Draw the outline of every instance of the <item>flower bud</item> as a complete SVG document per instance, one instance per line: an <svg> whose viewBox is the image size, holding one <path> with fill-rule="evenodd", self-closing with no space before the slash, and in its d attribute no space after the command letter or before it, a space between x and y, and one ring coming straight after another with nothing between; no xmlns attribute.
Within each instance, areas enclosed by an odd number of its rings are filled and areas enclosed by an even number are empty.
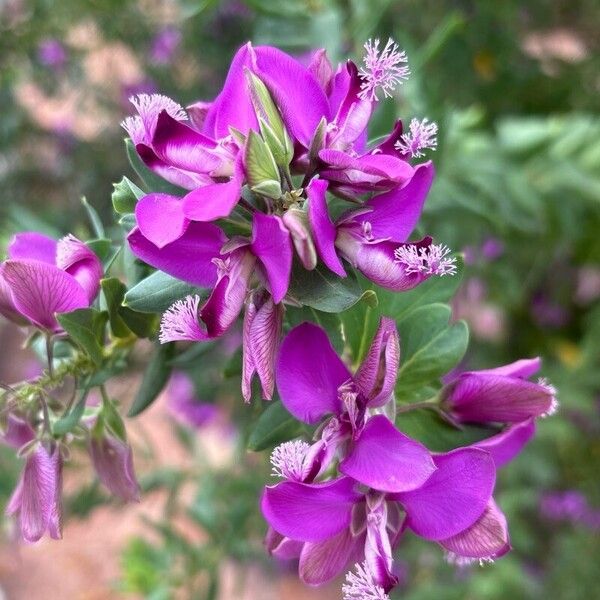
<svg viewBox="0 0 600 600"><path fill-rule="evenodd" d="M99 479L110 492L125 501L139 501L139 486L135 474L131 446L117 437L103 432L100 436L92 435L89 447L90 456Z"/></svg>
<svg viewBox="0 0 600 600"><path fill-rule="evenodd" d="M291 208L283 215L282 219L291 236L293 244L297 254L305 269L312 270L316 268L317 262L317 254L308 222L307 214L302 210Z"/></svg>

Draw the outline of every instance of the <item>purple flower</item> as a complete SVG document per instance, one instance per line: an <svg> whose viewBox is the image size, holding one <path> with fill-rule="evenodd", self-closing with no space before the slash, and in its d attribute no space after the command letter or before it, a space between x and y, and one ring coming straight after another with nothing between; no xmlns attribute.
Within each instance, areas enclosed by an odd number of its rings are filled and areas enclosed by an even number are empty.
<svg viewBox="0 0 600 600"><path fill-rule="evenodd" d="M15 234L8 248L8 258L0 266L0 313L9 319L21 325L30 324L54 332L61 330L55 315L90 306L97 294L102 273L102 265L96 254L82 242L70 235L57 242L41 234L33 232Z"/></svg>
<svg viewBox="0 0 600 600"><path fill-rule="evenodd" d="M28 455L21 477L6 507L6 514L16 516L22 538L27 542L37 542L47 531L52 539L60 539L62 535L62 510L61 503L62 481L62 468L63 464L60 450L55 445L49 450L40 442Z"/></svg>
<svg viewBox="0 0 600 600"><path fill-rule="evenodd" d="M540 358L517 361L505 366L487 370L464 372L442 390L442 404L455 419L464 422L518 423L532 418L551 414L557 409L556 390L541 378L536 384L526 380L540 368Z"/></svg>
<svg viewBox="0 0 600 600"><path fill-rule="evenodd" d="M39 42L37 53L39 62L44 65L56 69L60 69L66 63L67 57L67 53L61 42L56 39L49 38Z"/></svg>
<svg viewBox="0 0 600 600"><path fill-rule="evenodd" d="M201 428L208 424L213 422L219 418L220 414L220 409L217 405L200 401L197 397L192 381L183 372L175 372L171 377L168 385L167 392L168 399L167 406L170 413L180 424L197 429Z"/></svg>
<svg viewBox="0 0 600 600"><path fill-rule="evenodd" d="M127 502L133 501L138 502L140 489L135 474L132 450L129 444L115 436L105 431L99 433L92 431L89 446L89 453L96 472L101 482L111 493Z"/></svg>
<svg viewBox="0 0 600 600"><path fill-rule="evenodd" d="M386 594L399 581L393 567L393 550L399 543L402 532L407 528L425 539L438 542L448 553L451 560L485 560L501 556L510 549L505 519L491 498L495 480L495 468L491 456L483 450L467 448L434 457L436 469L421 486L406 492L385 493L371 489L366 490L350 477L343 477L323 483L309 484L296 481L286 481L265 489L261 505L264 516L273 529L267 539L270 551L276 555L300 556L299 575L307 583L315 585L329 581L354 563L362 563L356 575L350 578L344 591L350 599L361 585L372 593L379 588Z"/></svg>
<svg viewBox="0 0 600 600"><path fill-rule="evenodd" d="M150 60L157 65L166 65L170 63L180 44L182 37L181 32L173 26L167 26L158 32L155 36L152 41L150 52Z"/></svg>
<svg viewBox="0 0 600 600"><path fill-rule="evenodd" d="M192 284L212 288L211 294L203 304L199 295L189 296L177 302L163 315L160 338L163 343L178 340L205 341L219 337L229 330L246 304L243 347L244 351L244 374L242 388L246 400L250 399L250 381L254 371L258 374L265 398L271 399L273 391L272 368L280 336L283 307L281 303L288 290L292 263L292 245L289 233L281 217L255 212L251 238L236 238L228 240L220 228L211 223L189 223L181 236L160 246L156 245L156 236L147 237L148 229L137 226L128 236L130 247L135 255L151 265Z"/></svg>
<svg viewBox="0 0 600 600"><path fill-rule="evenodd" d="M295 327L283 341L276 365L276 383L282 402L289 412L303 422L314 424L327 416L327 421L322 425L320 439L301 456L297 448L282 449L278 467L297 474L296 481L311 481L327 468L337 453L342 453L339 468L341 472L375 489L392 492L410 490L421 486L436 468L426 448L398 431L385 415L380 413L392 398L399 362L399 341L394 322L386 318L382 318L368 353L353 376L332 347L324 331L319 327L307 322Z"/></svg>
<svg viewBox="0 0 600 600"><path fill-rule="evenodd" d="M326 200L327 182L314 178L307 188L308 202L308 215L314 241L320 258L330 270L343 277L346 273L338 255L343 257L366 276L378 285L394 291L401 291L411 289L433 275L455 274L455 259L447 257L448 251L445 247L432 244L430 237L415 243L406 242L417 223L434 175L434 169L430 162L416 168L414 176L406 186L374 197L366 201L360 209L345 214L334 224L329 217Z"/></svg>

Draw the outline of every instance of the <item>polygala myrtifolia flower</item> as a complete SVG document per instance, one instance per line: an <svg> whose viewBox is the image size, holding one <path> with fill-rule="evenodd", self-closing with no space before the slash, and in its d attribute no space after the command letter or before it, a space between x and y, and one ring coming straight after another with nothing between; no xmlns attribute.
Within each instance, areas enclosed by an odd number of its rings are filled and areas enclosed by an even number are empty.
<svg viewBox="0 0 600 600"><path fill-rule="evenodd" d="M527 380L539 370L542 361L538 358L520 360L505 366L487 370L463 372L455 380L450 382L441 392L442 404L445 410L457 421L479 423L518 423L533 418L552 414L557 410L556 390L542 378L536 383Z"/></svg>
<svg viewBox="0 0 600 600"><path fill-rule="evenodd" d="M511 550L506 519L492 497L497 469L515 457L535 432L534 411L518 419L493 417L490 421L508 423L507 427L473 445L441 454L430 453L424 446L398 431L392 419L395 412L394 392L400 356L399 338L393 321L383 317L364 360L353 376L333 349L323 329L306 322L290 331L281 345L276 367L276 384L283 404L293 416L311 425L318 425L313 444L297 439L279 445L272 454L273 475L286 480L264 490L261 510L270 526L265 543L271 553L282 559L299 558L299 574L306 583L316 585L329 581L356 562L355 572L350 572L342 589L346 600L361 598L384 599L399 580L392 556L405 529L443 546L448 561L457 565L494 560ZM489 372L497 378L513 378L512 385L536 371L540 361L527 359ZM447 398L438 407L448 411ZM465 378L479 375L465 372ZM493 389L482 384L481 391Z"/></svg>
<svg viewBox="0 0 600 600"><path fill-rule="evenodd" d="M61 328L56 319L56 314L69 312L76 309L89 307L96 297L103 271L101 262L93 251L82 242L70 235L56 241L42 234L34 232L24 232L14 236L8 247L8 258L0 264L0 314L20 325L32 325L50 332L59 332Z"/></svg>
<svg viewBox="0 0 600 600"><path fill-rule="evenodd" d="M350 60L334 71L323 50L316 52L307 68L276 48L245 45L235 54L222 91L213 102L199 102L185 110L175 102L162 96L140 96L132 100L139 113L123 122L146 166L189 191L182 197L150 192L135 207L136 225L127 238L134 254L152 266L189 283L213 290L206 302L194 295L177 302L163 315L161 341L215 339L227 331L245 306L243 396L249 401L251 376L256 372L262 384L263 397L269 399L273 392L273 363L279 340L284 302L295 302L288 294L294 251L302 268L314 270L320 261L341 278L347 276L344 259L380 286L397 291L408 290L433 275L454 274L454 259L447 256L448 250L426 238L418 242L407 242L417 223L434 176L432 163L413 166L408 161L427 147L435 147L433 130L411 145L414 151L394 147L403 140L401 122L382 143L369 149L366 142L367 126L380 88L387 97L397 82L397 64L405 60L390 41L380 54L377 42L369 45L365 66L360 70ZM334 222L329 217L327 190L353 202L353 208ZM227 236L216 221L233 213L227 224L236 234Z"/></svg>

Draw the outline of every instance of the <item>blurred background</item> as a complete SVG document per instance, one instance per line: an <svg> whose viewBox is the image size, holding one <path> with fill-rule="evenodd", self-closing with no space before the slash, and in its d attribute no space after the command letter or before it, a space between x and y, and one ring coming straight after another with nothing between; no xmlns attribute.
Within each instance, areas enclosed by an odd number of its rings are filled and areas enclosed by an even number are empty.
<svg viewBox="0 0 600 600"><path fill-rule="evenodd" d="M407 536L398 553L405 567L404 586L396 596L411 600L589 599L599 587L600 467L600 135L599 6L595 0L399 0L222 0L0 0L0 242L3 248L15 230L37 229L58 237L70 231L85 236L89 226L79 198L86 196L107 224L112 222L111 186L125 174L135 179L126 159L119 121L131 111L127 98L139 92L162 92L185 105L218 92L235 49L247 40L275 45L302 58L311 48L326 47L332 61L360 57L365 39L392 36L407 52L413 75L393 100L381 103L371 138L389 131L394 118L427 117L440 125L439 147L433 157L438 175L423 218L423 230L465 254L466 275L454 305L455 316L469 321L472 341L463 368L483 368L539 354L545 358L545 372L559 391L560 412L540 424L536 439L500 476L498 499L509 518L514 551L493 565L457 570L444 564L438 548ZM272 564L261 550L262 523L255 502L268 471L260 457L240 451L235 422L240 400L234 394L214 406L216 386L180 375L148 412L130 425L136 459L145 492L140 506L126 507L108 502L83 461L74 456L65 483L68 497L65 541L17 547L6 524L0 555L0 585L6 598L91 599L117 598L338 599L339 583L317 592L298 585L293 566ZM20 351L21 333L0 322L0 381L13 382L40 368ZM0 450L0 500L5 504L21 467L11 453ZM139 378L118 380L111 393L127 397L135 391ZM228 355L227 340L217 356L192 358L207 363ZM195 402L193 416L176 402L179 397Z"/></svg>

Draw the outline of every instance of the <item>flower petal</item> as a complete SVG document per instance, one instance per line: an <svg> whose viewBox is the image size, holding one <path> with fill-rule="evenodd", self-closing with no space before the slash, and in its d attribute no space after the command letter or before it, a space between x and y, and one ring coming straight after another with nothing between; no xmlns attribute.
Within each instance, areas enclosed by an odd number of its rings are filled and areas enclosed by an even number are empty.
<svg viewBox="0 0 600 600"><path fill-rule="evenodd" d="M247 86L247 82L244 72L244 67L250 68L252 60L251 56L252 50L251 44L247 43L238 50L233 59L222 90L208 110L204 127L205 131L209 131L214 122L215 138L223 138L230 135L230 126L246 135L250 129L258 131L258 124Z"/></svg>
<svg viewBox="0 0 600 600"><path fill-rule="evenodd" d="M366 356L355 374L354 379L361 393L368 398L368 406L373 407L381 406L387 403L392 395L396 382L400 358L400 342L395 321L387 317L381 317L379 325Z"/></svg>
<svg viewBox="0 0 600 600"><path fill-rule="evenodd" d="M555 402L554 395L551 389L546 386L513 377L479 372L471 372L460 375L449 387L446 393L444 402L450 407L452 414L462 421L483 423L488 422L513 423L540 416L548 412Z"/></svg>
<svg viewBox="0 0 600 600"><path fill-rule="evenodd" d="M364 545L364 536L354 537L349 528L345 528L340 533L321 542L308 542L304 544L300 557L299 566L299 575L301 580L308 585L318 586L328 582L346 570L349 563L354 560L357 555L361 553Z"/></svg>
<svg viewBox="0 0 600 600"><path fill-rule="evenodd" d="M228 216L240 199L243 176L243 168L240 154L235 164L234 173L230 180L224 183L212 183L193 190L183 198L183 212L186 217L193 221L209 222Z"/></svg>
<svg viewBox="0 0 600 600"><path fill-rule="evenodd" d="M293 137L307 148L319 123L323 117L329 118L329 105L326 97L318 82L310 72L297 61L285 53L276 48L268 46L259 46L254 48L255 60L254 71L266 85L278 106L287 128Z"/></svg>
<svg viewBox="0 0 600 600"><path fill-rule="evenodd" d="M306 484L287 481L265 489L261 503L262 512L268 523L279 533L292 539L309 542L318 542L328 539L349 527L353 505L363 497L353 489L357 483L349 478L344 477L329 482L317 484Z"/></svg>
<svg viewBox="0 0 600 600"><path fill-rule="evenodd" d="M297 559L300 555L305 542L290 539L278 533L271 527L269 527L265 537L265 545L268 552L279 559L286 560Z"/></svg>
<svg viewBox="0 0 600 600"><path fill-rule="evenodd" d="M497 469L509 462L522 450L525 445L533 436L535 432L535 422L533 418L510 426L502 432L474 444L474 446L488 451L492 456Z"/></svg>
<svg viewBox="0 0 600 600"><path fill-rule="evenodd" d="M405 265L397 261L395 253L399 246L398 242L386 241L365 241L355 233L350 231L345 227L339 227L336 242L336 246L350 263L358 269L369 279L378 285L387 289L398 292L412 289L427 279L431 276L416 272L408 273ZM430 244L430 237L414 244L419 246Z"/></svg>
<svg viewBox="0 0 600 600"><path fill-rule="evenodd" d="M139 200L135 208L136 222L142 235L160 249L177 240L184 234L189 224L188 219L183 215L182 199L177 197L162 193L150 193Z"/></svg>
<svg viewBox="0 0 600 600"><path fill-rule="evenodd" d="M15 308L32 322L40 327L53 331L60 329L55 317L56 313L70 312L76 309L88 307L89 303L87 294L75 278L57 267L44 262L32 261L16 261L8 260L2 266L2 276L10 288Z"/></svg>
<svg viewBox="0 0 600 600"><path fill-rule="evenodd" d="M84 243L70 234L58 241L56 252L56 265L75 278L82 288L86 291L90 305L93 302L98 292L103 274L103 267L101 262L97 255Z"/></svg>
<svg viewBox="0 0 600 600"><path fill-rule="evenodd" d="M334 350L324 330L313 324L305 322L291 330L283 341L277 361L276 370L277 387L283 404L292 415L306 423L313 424L320 420L322 416L328 413L339 414L341 407L337 389L352 377L350 372Z"/></svg>
<svg viewBox="0 0 600 600"><path fill-rule="evenodd" d="M352 445L346 457L340 464L341 472L376 490L386 492L399 492L413 490L423 485L436 469L434 462L429 452L424 446L398 431L385 415L376 415L369 419L359 437Z"/></svg>
<svg viewBox="0 0 600 600"><path fill-rule="evenodd" d="M491 498L488 505L478 520L465 530L449 538L439 541L442 546L460 560L460 558L475 559L494 559L502 556L510 550L510 544L506 517Z"/></svg>
<svg viewBox="0 0 600 600"><path fill-rule="evenodd" d="M437 468L422 487L412 491L395 494L394 498L402 503L407 513L407 524L417 535L430 540L443 540L458 534L476 522L485 509L491 497L495 482L495 466L491 455L487 452L474 448L462 448L451 452L433 457Z"/></svg>
<svg viewBox="0 0 600 600"><path fill-rule="evenodd" d="M55 265L56 257L56 250L57 242L45 235L35 232L23 232L15 235L9 244L7 251L8 258L12 260L35 260Z"/></svg>
<svg viewBox="0 0 600 600"><path fill-rule="evenodd" d="M330 270L341 277L346 277L346 273L340 259L337 254L335 246L335 241L337 232L336 227L329 217L326 199L326 193L328 185L327 181L321 179L313 178L307 187L308 207L308 217L314 242L321 259Z"/></svg>
<svg viewBox="0 0 600 600"><path fill-rule="evenodd" d="M262 263L273 299L276 304L280 303L288 290L291 272L292 260L292 245L289 233L280 217L256 212L253 219L253 227L251 249L254 254Z"/></svg>
<svg viewBox="0 0 600 600"><path fill-rule="evenodd" d="M388 192L375 196L366 202L364 206L372 208L372 212L357 216L354 220L361 222L368 221L371 227L372 235L376 238L387 238L397 242L405 242L416 226L420 218L424 203L433 181L435 171L432 163L428 162L415 168L414 174L408 183L403 187L398 187Z"/></svg>
<svg viewBox="0 0 600 600"><path fill-rule="evenodd" d="M483 373L518 378L527 379L536 373L541 367L541 359L537 357L530 359L522 359L500 367L467 373Z"/></svg>
<svg viewBox="0 0 600 600"><path fill-rule="evenodd" d="M195 173L204 173L209 174L221 167L222 159L213 151L217 146L216 142L175 119L163 110L158 117L156 128L152 141L152 147L158 157L168 165Z"/></svg>
<svg viewBox="0 0 600 600"><path fill-rule="evenodd" d="M192 284L204 287L210 287L215 284L217 277L217 269L212 260L220 255L220 250L227 239L221 229L212 223L190 223L184 234L178 239L162 248L158 248L151 242L145 238L139 228L133 229L128 236L128 241L133 254L148 264L177 278Z"/></svg>

